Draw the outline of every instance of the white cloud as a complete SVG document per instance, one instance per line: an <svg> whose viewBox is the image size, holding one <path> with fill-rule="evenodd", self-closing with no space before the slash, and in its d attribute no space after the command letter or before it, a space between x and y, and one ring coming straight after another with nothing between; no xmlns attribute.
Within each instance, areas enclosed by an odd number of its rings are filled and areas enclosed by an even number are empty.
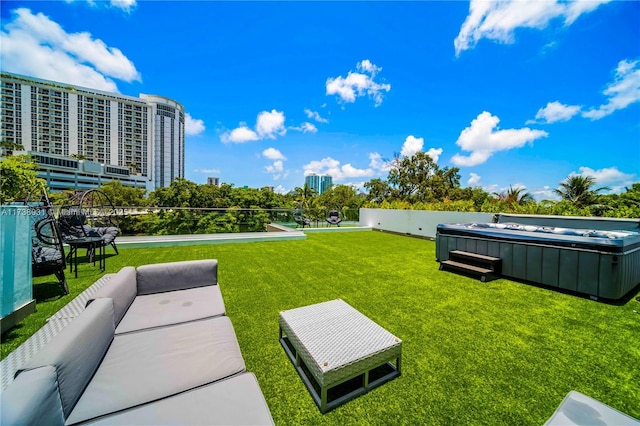
<svg viewBox="0 0 640 426"><path fill-rule="evenodd" d="M611 187L622 187L630 185L634 182L635 176L634 174L628 174L621 171L614 167L604 168L596 170L583 166L579 167L580 173L572 172L571 171L570 176L574 176L578 175L583 176L589 176L593 177L598 185L603 185Z"/></svg>
<svg viewBox="0 0 640 426"><path fill-rule="evenodd" d="M484 110L477 118L472 121L470 126L464 129L461 133L456 143L462 150L471 152L470 156L464 156L456 153L451 160L455 165L462 166L473 166L484 163L494 152L502 151L522 147L525 143L530 143L539 138L548 136L547 132L539 130L533 130L528 128L499 130L497 126L500 120L498 117L492 115Z"/></svg>
<svg viewBox="0 0 640 426"><path fill-rule="evenodd" d="M417 138L410 134L405 140L402 146L401 152L400 153L402 156L409 157L422 150L424 142L424 138Z"/></svg>
<svg viewBox="0 0 640 426"><path fill-rule="evenodd" d="M205 131L205 126L203 120L199 119L193 119L189 113L185 113L185 135L196 135L201 133Z"/></svg>
<svg viewBox="0 0 640 426"><path fill-rule="evenodd" d="M535 120L528 120L526 124L539 123L546 123L548 124L561 121L567 121L580 112L581 108L580 106L572 105L565 105L557 101L550 102L544 107L539 109L535 116Z"/></svg>
<svg viewBox="0 0 640 426"><path fill-rule="evenodd" d="M472 0L469 7L469 12L454 42L455 52L458 57L462 51L475 47L478 41L485 38L502 43L514 43L514 32L516 28L523 28L544 29L549 25L550 21L556 18L564 18L564 25L570 25L581 15L597 9L601 4L607 3L611 0L595 0L585 1L571 0L567 1L553 0L542 1L538 0L500 1Z"/></svg>
<svg viewBox="0 0 640 426"><path fill-rule="evenodd" d="M286 160L286 157L278 150L272 147L265 149L262 153L263 156L268 159L273 160Z"/></svg>
<svg viewBox="0 0 640 426"><path fill-rule="evenodd" d="M221 135L221 141L224 143L242 143L251 141L255 141L260 139L257 133L245 126L241 126L230 131L226 132Z"/></svg>
<svg viewBox="0 0 640 426"><path fill-rule="evenodd" d="M367 95L374 100L376 108L382 103L384 91L388 92L392 89L390 84L378 83L374 81L376 74L383 69L373 64L367 58L357 64L357 72L349 71L346 78L341 76L334 78L328 78L326 82L326 95L337 95L344 102L351 103L355 102L356 98L362 96Z"/></svg>
<svg viewBox="0 0 640 426"><path fill-rule="evenodd" d="M283 161L281 160L277 160L271 165L265 167L266 171L270 173L278 173L283 171Z"/></svg>
<svg viewBox="0 0 640 426"><path fill-rule="evenodd" d="M92 7L96 7L99 5L103 5L107 7L111 7L115 8L120 9L128 13L132 12L131 11L137 4L136 0L111 0L107 1L103 0L81 0L80 3L86 3ZM66 3L76 3L76 0L65 0Z"/></svg>
<svg viewBox="0 0 640 426"><path fill-rule="evenodd" d="M403 144L400 152L401 156L409 157L412 156L423 149L424 143L424 138L417 138L410 134L405 140ZM435 163L437 163L441 154L442 154L443 150L442 148L431 148L425 153L430 156Z"/></svg>
<svg viewBox="0 0 640 426"><path fill-rule="evenodd" d="M284 126L285 117L283 112L274 109L270 112L264 111L258 114L256 125L257 134L262 138L275 139L276 135L282 136L286 133L286 129Z"/></svg>
<svg viewBox="0 0 640 426"><path fill-rule="evenodd" d="M375 152L369 154L370 161L369 166L373 170L381 172L389 172L393 166L393 162L384 160L380 154Z"/></svg>
<svg viewBox="0 0 640 426"><path fill-rule="evenodd" d="M312 119L319 123L328 123L328 119L321 117L319 113L315 111L313 111L309 109L305 109L304 111L308 118Z"/></svg>
<svg viewBox="0 0 640 426"><path fill-rule="evenodd" d="M121 9L129 14L136 5L136 0L110 0L111 7L115 7Z"/></svg>
<svg viewBox="0 0 640 426"><path fill-rule="evenodd" d="M265 170L269 173L273 173L273 179L278 180L281 178L286 178L290 172L284 170L284 162L286 158L280 151L272 147L266 149L262 152L262 156L270 160L274 160L272 164L265 166Z"/></svg>
<svg viewBox="0 0 640 426"><path fill-rule="evenodd" d="M640 101L640 60L631 61L629 60L623 60L619 62L615 72L614 80L608 84L603 93L608 98L608 102L599 107L582 113L582 116L594 120L600 119L618 110L623 109L633 103Z"/></svg>
<svg viewBox="0 0 640 426"><path fill-rule="evenodd" d="M560 198L554 191L550 186L543 186L543 188L529 191L533 198L538 201L547 200L559 200Z"/></svg>
<svg viewBox="0 0 640 426"><path fill-rule="evenodd" d="M311 174L326 175L330 175L335 182L336 182L351 178L366 177L371 177L375 174L374 170L370 168L364 169L360 169L356 168L349 163L341 165L339 161L329 157L319 160L315 160L303 166L304 174L306 176Z"/></svg>
<svg viewBox="0 0 640 426"><path fill-rule="evenodd" d="M425 153L430 156L434 162L435 163L437 163L439 159L439 156L442 154L443 150L442 148L437 148L439 149L433 148L431 148Z"/></svg>
<svg viewBox="0 0 640 426"><path fill-rule="evenodd" d="M266 139L274 139L279 135L281 136L287 133L284 124L285 118L284 113L273 109L271 112L267 111L262 111L257 115L255 130L250 129L245 123L240 123L240 126L230 131L224 132L221 136L222 143L241 143Z"/></svg>
<svg viewBox="0 0 640 426"><path fill-rule="evenodd" d="M300 126L296 127L289 127L289 129L303 132L304 133L317 133L318 131L317 127L313 124L309 122L303 122Z"/></svg>
<svg viewBox="0 0 640 426"><path fill-rule="evenodd" d="M218 169L194 169L193 171L194 173L213 174L220 174L222 170Z"/></svg>
<svg viewBox="0 0 640 426"><path fill-rule="evenodd" d="M0 57L4 70L96 89L117 92L117 87L111 77L129 82L142 80L132 61L117 48L107 46L101 39L93 39L90 33L68 33L58 24L42 13L34 14L29 9L21 8L12 11L13 20L4 25L0 35L2 42Z"/></svg>
<svg viewBox="0 0 640 426"><path fill-rule="evenodd" d="M289 191L284 186L280 185L279 185L274 188L274 192L284 195L288 193Z"/></svg>
<svg viewBox="0 0 640 426"><path fill-rule="evenodd" d="M472 186L474 187L479 185L481 178L481 176L475 173L471 172L470 175L470 177L467 182L467 185Z"/></svg>

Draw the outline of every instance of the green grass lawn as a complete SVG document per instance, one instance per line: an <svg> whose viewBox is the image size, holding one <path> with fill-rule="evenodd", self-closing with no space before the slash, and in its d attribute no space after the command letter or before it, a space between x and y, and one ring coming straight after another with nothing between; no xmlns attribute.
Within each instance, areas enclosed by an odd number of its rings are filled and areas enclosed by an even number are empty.
<svg viewBox="0 0 640 426"><path fill-rule="evenodd" d="M580 391L639 419L640 415L640 313L640 304L633 298L619 306L504 279L482 284L479 280L437 270L435 242L377 232L309 233L307 240L160 248L120 249L120 254L107 259L107 272L117 272L122 266L184 260L214 258L219 260L219 280L227 311L233 323L248 370L255 373L277 424L474 424L539 425L548 419L570 389ZM280 311L339 297L403 340L402 376L322 416L278 342L278 315ZM78 279L70 278L71 295L38 304L38 311L3 337L2 352L3 357L31 334L51 315L99 277L98 267L82 264ZM40 293L55 292L55 286L45 283Z"/></svg>

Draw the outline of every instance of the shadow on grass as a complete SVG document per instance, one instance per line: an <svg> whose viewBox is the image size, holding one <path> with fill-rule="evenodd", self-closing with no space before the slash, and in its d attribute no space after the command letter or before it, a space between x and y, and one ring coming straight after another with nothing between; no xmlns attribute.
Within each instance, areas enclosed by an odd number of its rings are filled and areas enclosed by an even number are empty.
<svg viewBox="0 0 640 426"><path fill-rule="evenodd" d="M37 303L59 299L66 295L60 283L56 279L55 281L41 282L33 285L33 297Z"/></svg>

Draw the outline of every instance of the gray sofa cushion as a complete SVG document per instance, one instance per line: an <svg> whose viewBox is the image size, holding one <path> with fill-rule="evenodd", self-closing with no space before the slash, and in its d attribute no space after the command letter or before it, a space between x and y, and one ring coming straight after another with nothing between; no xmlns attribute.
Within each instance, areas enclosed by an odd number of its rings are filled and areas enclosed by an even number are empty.
<svg viewBox="0 0 640 426"><path fill-rule="evenodd" d="M98 298L112 298L114 306L114 316L115 326L117 327L137 295L136 272L134 267L124 267L115 275L99 290L87 301L87 306Z"/></svg>
<svg viewBox="0 0 640 426"><path fill-rule="evenodd" d="M157 400L243 372L245 367L231 322L226 316L153 329L142 332L116 335L110 348L91 381L67 420L71 424L83 421ZM99 301L97 299L88 309Z"/></svg>
<svg viewBox="0 0 640 426"><path fill-rule="evenodd" d="M252 373L244 373L228 379L192 390L148 404L98 419L88 424L96 425L273 425L274 423L267 405L255 377Z"/></svg>
<svg viewBox="0 0 640 426"><path fill-rule="evenodd" d="M137 275L138 295L142 295L168 291L178 290L217 284L217 260L199 260L197 261L188 261L146 265L137 268Z"/></svg>
<svg viewBox="0 0 640 426"><path fill-rule="evenodd" d="M137 296L116 329L116 335L128 332L181 323L224 315L225 309L219 285L210 285L203 287L145 295Z"/></svg>
<svg viewBox="0 0 640 426"><path fill-rule="evenodd" d="M114 329L113 303L111 299L98 299L93 303L51 340L32 359L25 368L18 370L17 375L26 370L30 370L45 366L55 366L64 415L68 416L96 370L113 339Z"/></svg>
<svg viewBox="0 0 640 426"><path fill-rule="evenodd" d="M43 425L60 426L64 425L64 420L55 367L45 366L22 372L8 388L2 391L0 411L0 425Z"/></svg>

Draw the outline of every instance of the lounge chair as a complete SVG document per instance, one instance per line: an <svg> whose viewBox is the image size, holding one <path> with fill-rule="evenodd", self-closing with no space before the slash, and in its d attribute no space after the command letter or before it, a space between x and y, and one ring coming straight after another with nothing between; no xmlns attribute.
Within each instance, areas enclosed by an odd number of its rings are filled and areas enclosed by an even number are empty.
<svg viewBox="0 0 640 426"><path fill-rule="evenodd" d="M339 227L342 220L340 217L339 213L337 210L333 209L333 210L329 211L327 222L330 225L328 226L335 225Z"/></svg>
<svg viewBox="0 0 640 426"><path fill-rule="evenodd" d="M302 226L304 229L305 225L310 227L310 219L305 217L303 213L302 209L295 209L293 214L294 220L297 224Z"/></svg>
<svg viewBox="0 0 640 426"><path fill-rule="evenodd" d="M104 245L111 245L118 255L118 250L115 241L118 232L118 215L115 208L107 195L98 190L88 190L78 195L63 205L60 211L58 219L58 224L64 240L66 241L80 238L93 237L102 237Z"/></svg>

